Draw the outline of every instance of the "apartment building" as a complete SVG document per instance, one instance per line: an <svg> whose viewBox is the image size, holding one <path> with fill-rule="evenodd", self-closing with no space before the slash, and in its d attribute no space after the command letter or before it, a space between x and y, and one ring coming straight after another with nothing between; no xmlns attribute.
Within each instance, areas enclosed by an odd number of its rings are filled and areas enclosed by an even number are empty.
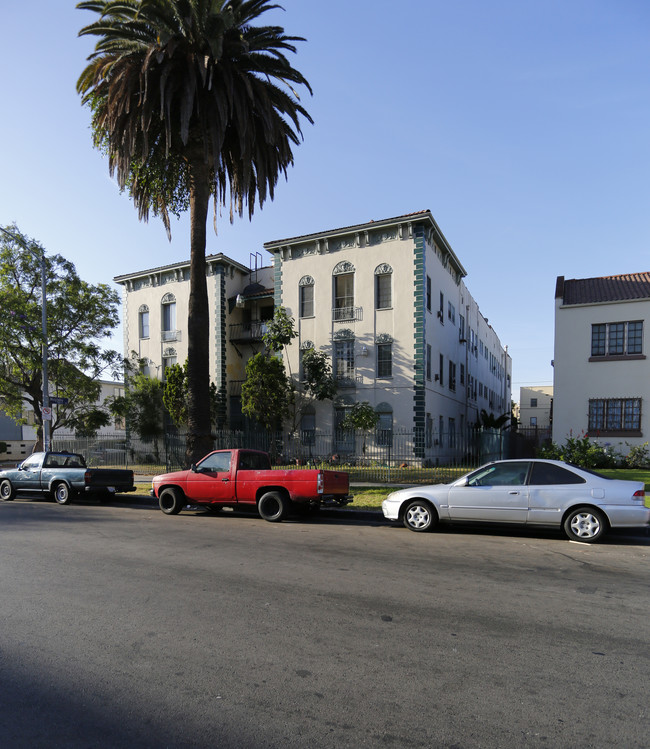
<svg viewBox="0 0 650 749"><path fill-rule="evenodd" d="M290 352L292 371L299 371L301 350L312 347L329 354L340 391L334 404L318 403L304 426L334 432L355 402L368 401L380 416L380 428L386 433L401 431L422 435L422 455L452 451L459 447L468 425L476 424L482 410L498 415L510 411L511 385L511 359L464 283L466 272L429 211L264 243L265 249L273 254L275 273L275 304L284 306L297 321L299 336Z"/></svg>
<svg viewBox="0 0 650 749"><path fill-rule="evenodd" d="M518 414L519 424L522 428L531 428L546 429L550 427L552 420L553 390L553 386L536 386L532 387L520 387L519 412Z"/></svg>
<svg viewBox="0 0 650 749"><path fill-rule="evenodd" d="M206 257L211 326L210 345L211 377L224 397L223 427L241 428L245 422L241 414L241 389L247 358L261 349L265 322L273 316L274 308L283 305L294 318L299 335L288 349L290 370L299 378L301 351L312 347L329 355L339 389L335 401L319 402L303 415L302 431L334 433L353 403L368 401L380 416L380 431L388 440L395 431L417 434L419 456L459 450L467 427L477 422L482 410L498 415L509 411L511 394L511 359L464 283L466 272L428 210L418 213L264 243L264 248L272 255L272 266L264 267L260 253L251 253L249 268L221 254ZM186 324L189 295L189 261L117 276L114 280L123 287L124 350L146 360L151 376L163 377L167 365L184 362L187 355ZM341 453L350 447L344 442L333 447Z"/></svg>
<svg viewBox="0 0 650 749"><path fill-rule="evenodd" d="M578 437L585 434L601 443L609 443L624 453L627 445L638 445L648 440L650 433L650 419L643 406L650 401L650 367L646 356L650 342L648 327L650 316L650 272L598 278L573 279L557 278L555 297L555 326L553 440L561 444L570 436Z"/></svg>

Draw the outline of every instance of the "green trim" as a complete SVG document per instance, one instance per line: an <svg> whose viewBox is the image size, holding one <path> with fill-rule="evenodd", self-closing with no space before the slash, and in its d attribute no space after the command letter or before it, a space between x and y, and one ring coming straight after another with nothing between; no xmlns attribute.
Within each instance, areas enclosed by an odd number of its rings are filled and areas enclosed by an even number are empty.
<svg viewBox="0 0 650 749"><path fill-rule="evenodd" d="M414 277L415 283L414 306L414 379L413 414L413 424L415 435L414 453L416 457L424 457L425 407L425 297L424 289L425 241L424 226L415 226L413 231L414 241Z"/></svg>

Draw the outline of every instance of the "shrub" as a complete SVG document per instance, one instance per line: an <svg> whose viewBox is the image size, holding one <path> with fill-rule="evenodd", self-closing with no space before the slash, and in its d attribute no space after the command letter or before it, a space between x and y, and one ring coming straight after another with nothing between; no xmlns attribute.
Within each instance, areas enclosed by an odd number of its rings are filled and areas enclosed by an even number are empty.
<svg viewBox="0 0 650 749"><path fill-rule="evenodd" d="M553 443L547 444L538 450L538 457L543 458L561 460L585 468L608 468L615 467L622 462L622 458L609 444L603 445L590 441L587 435L583 434L580 438L567 438L563 447Z"/></svg>
<svg viewBox="0 0 650 749"><path fill-rule="evenodd" d="M643 444L632 446L627 443L626 444L629 450L624 459L625 468L646 468L650 467L650 458L648 441Z"/></svg>

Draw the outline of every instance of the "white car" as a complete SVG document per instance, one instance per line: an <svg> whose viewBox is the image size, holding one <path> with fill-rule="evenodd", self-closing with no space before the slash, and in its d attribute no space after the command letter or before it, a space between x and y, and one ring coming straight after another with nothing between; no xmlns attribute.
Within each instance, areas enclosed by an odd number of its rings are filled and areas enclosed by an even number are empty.
<svg viewBox="0 0 650 749"><path fill-rule="evenodd" d="M609 479L598 474L555 460L522 459L495 461L467 474L451 483L408 488L391 493L382 503L383 514L389 520L402 522L408 529L418 532L432 531L439 522L454 522L458 521L523 524L534 526L560 526L571 540L591 543L599 540L609 528L642 527L650 524L650 508L645 506L644 483L633 481Z"/></svg>

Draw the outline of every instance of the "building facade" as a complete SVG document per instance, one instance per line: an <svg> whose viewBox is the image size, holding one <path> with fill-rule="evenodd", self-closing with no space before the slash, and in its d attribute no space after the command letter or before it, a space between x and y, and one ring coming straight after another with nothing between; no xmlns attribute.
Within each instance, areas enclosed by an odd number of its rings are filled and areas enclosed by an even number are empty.
<svg viewBox="0 0 650 749"><path fill-rule="evenodd" d="M650 433L650 421L644 407L650 397L650 371L647 354L649 344L648 321L650 317L650 272L609 277L566 280L558 276L555 297L555 328L553 440L562 445L568 437L586 435L602 444L609 443L622 452L629 446L646 442Z"/></svg>
<svg viewBox="0 0 650 749"><path fill-rule="evenodd" d="M533 428L546 429L550 427L552 422L553 386L536 386L534 387L521 387L518 413L519 425L523 428Z"/></svg>
<svg viewBox="0 0 650 749"><path fill-rule="evenodd" d="M274 262L265 268L255 253L255 268L247 268L221 254L207 256L207 273L212 325L210 344L211 377L224 397L223 426L242 428L241 389L247 359L261 349L265 321L271 318L275 307L284 306L295 321L299 337L286 349L290 371L300 378L301 352L310 347L328 354L339 389L335 401L316 402L302 414L301 431L330 433L336 441L331 449L340 452L353 449L345 435L334 436L345 414L357 402L369 402L380 417L379 431L387 441L396 431L413 434L420 458L460 451L467 427L476 423L482 410L498 416L511 410L511 359L464 284L466 272L428 210L390 219L264 243ZM133 352L148 362L150 375L161 377L169 363L183 363L187 355L186 323L189 294L189 262L119 276L114 280L123 286L125 353Z"/></svg>
<svg viewBox="0 0 650 749"><path fill-rule="evenodd" d="M461 449L468 426L476 423L482 410L498 415L510 410L511 382L511 359L464 284L465 270L428 210L394 218L266 243L264 247L274 255L276 305L283 305L297 321L299 336L290 352L292 372L300 371L300 351L312 347L329 355L340 390L334 403L318 403L307 417L306 426L334 433L354 402L369 402L379 415L381 433L413 433L422 457L443 456ZM345 450L345 444L336 444L336 449Z"/></svg>

